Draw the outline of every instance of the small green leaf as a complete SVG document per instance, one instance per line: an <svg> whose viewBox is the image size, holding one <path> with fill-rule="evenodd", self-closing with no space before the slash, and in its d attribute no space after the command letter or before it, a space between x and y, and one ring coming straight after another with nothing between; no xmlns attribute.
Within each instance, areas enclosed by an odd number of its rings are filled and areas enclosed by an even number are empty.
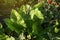
<svg viewBox="0 0 60 40"><path fill-rule="evenodd" d="M55 26L54 32L57 33L59 32L59 29L56 27Z"/></svg>
<svg viewBox="0 0 60 40"><path fill-rule="evenodd" d="M38 28L36 24L34 23L32 26L32 33L37 34L38 34Z"/></svg>
<svg viewBox="0 0 60 40"><path fill-rule="evenodd" d="M59 25L59 23L57 19L56 20L56 25Z"/></svg>
<svg viewBox="0 0 60 40"><path fill-rule="evenodd" d="M35 11L33 10L31 10L30 14L32 20L35 14Z"/></svg>
<svg viewBox="0 0 60 40"><path fill-rule="evenodd" d="M0 28L2 28L2 24L0 22Z"/></svg>
<svg viewBox="0 0 60 40"><path fill-rule="evenodd" d="M43 6L44 5L44 1L39 2L38 4L34 5L33 9L34 8L39 8Z"/></svg>

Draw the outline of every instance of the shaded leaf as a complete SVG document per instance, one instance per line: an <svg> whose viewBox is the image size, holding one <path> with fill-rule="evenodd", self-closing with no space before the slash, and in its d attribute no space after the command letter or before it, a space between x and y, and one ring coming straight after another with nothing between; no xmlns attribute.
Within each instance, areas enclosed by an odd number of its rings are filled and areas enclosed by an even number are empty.
<svg viewBox="0 0 60 40"><path fill-rule="evenodd" d="M19 33L23 30L24 30L23 26L11 21L10 19L5 19L5 23L7 24L8 28L12 29L11 30L16 32Z"/></svg>
<svg viewBox="0 0 60 40"><path fill-rule="evenodd" d="M34 23L32 26L32 33L37 34L38 34L38 28L36 24Z"/></svg>

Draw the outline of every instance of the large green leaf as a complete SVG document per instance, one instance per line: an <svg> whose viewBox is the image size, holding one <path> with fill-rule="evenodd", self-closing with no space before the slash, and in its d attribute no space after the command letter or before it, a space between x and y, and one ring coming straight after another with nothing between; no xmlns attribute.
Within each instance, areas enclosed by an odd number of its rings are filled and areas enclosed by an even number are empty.
<svg viewBox="0 0 60 40"><path fill-rule="evenodd" d="M24 30L23 26L11 21L10 19L6 19L4 20L8 27L9 28L13 31L17 32L18 33L19 33Z"/></svg>
<svg viewBox="0 0 60 40"><path fill-rule="evenodd" d="M44 19L42 12L37 9L39 8L36 8L35 11L35 15L40 19Z"/></svg>
<svg viewBox="0 0 60 40"><path fill-rule="evenodd" d="M12 22L16 22L18 24L24 26L22 27L26 27L26 25L23 19L19 13L17 11L13 9L11 13L11 14L10 18Z"/></svg>
<svg viewBox="0 0 60 40"><path fill-rule="evenodd" d="M31 10L30 15L32 20L35 14L38 18L43 20L44 18L44 17L41 11L39 10L38 9L37 7L35 10Z"/></svg>

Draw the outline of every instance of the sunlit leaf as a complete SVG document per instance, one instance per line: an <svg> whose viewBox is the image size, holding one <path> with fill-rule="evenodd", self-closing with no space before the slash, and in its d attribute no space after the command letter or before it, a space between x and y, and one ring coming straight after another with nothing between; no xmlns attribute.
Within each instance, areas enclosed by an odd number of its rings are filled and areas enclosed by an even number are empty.
<svg viewBox="0 0 60 40"><path fill-rule="evenodd" d="M11 36L12 37L7 37L6 40L15 40L15 38Z"/></svg>
<svg viewBox="0 0 60 40"><path fill-rule="evenodd" d="M30 14L32 20L35 14L35 11L33 10L31 10Z"/></svg>
<svg viewBox="0 0 60 40"><path fill-rule="evenodd" d="M34 8L39 8L43 6L44 5L44 1L39 2L38 4L34 5L33 9Z"/></svg>
<svg viewBox="0 0 60 40"><path fill-rule="evenodd" d="M8 40L6 39L11 40L11 39L8 35L2 34L0 34L0 40Z"/></svg>
<svg viewBox="0 0 60 40"><path fill-rule="evenodd" d="M12 9L11 16L12 20L14 17L13 15L15 15L17 19L16 21L19 21L21 18L20 14L16 11L17 10ZM12 19L12 17L13 17L13 18Z"/></svg>
<svg viewBox="0 0 60 40"><path fill-rule="evenodd" d="M10 17L11 21L18 23L17 24L24 26L22 27L26 27L26 25L23 19L19 13L15 10L13 8L11 15L11 19Z"/></svg>
<svg viewBox="0 0 60 40"><path fill-rule="evenodd" d="M56 20L56 25L59 25L59 23L57 19Z"/></svg>
<svg viewBox="0 0 60 40"><path fill-rule="evenodd" d="M55 26L54 32L57 33L59 32L59 29L56 27Z"/></svg>
<svg viewBox="0 0 60 40"><path fill-rule="evenodd" d="M39 11L37 7L35 10L31 10L30 15L32 20L34 16L35 15L40 19L44 19L44 17L40 10Z"/></svg>
<svg viewBox="0 0 60 40"><path fill-rule="evenodd" d="M37 9L39 8L35 9L35 15L40 19L44 19L44 17L41 11L40 11Z"/></svg>

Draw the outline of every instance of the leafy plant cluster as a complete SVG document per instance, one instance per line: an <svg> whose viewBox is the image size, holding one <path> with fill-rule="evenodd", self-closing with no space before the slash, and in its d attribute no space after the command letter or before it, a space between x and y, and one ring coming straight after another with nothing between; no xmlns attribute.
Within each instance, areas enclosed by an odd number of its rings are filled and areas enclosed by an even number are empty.
<svg viewBox="0 0 60 40"><path fill-rule="evenodd" d="M59 15L60 11L59 8L58 10L59 6L57 7L53 4L48 4L43 2L45 1L43 1L39 3L33 6L33 7L27 4L25 5L23 5L19 8L17 10L13 9L12 10L9 18L4 19L4 21L6 25L6 26L4 29L3 26L0 22L0 31L1 29L0 34L0 40L60 40L60 26L59 28L60 24L60 15L59 17L60 13Z"/></svg>

